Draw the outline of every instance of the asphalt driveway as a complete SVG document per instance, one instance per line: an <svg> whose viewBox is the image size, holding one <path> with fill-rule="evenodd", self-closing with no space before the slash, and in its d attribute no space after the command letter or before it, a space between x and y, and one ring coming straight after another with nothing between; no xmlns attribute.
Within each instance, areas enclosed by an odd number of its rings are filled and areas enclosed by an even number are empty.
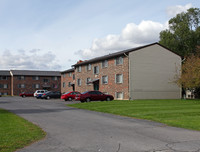
<svg viewBox="0 0 200 152"><path fill-rule="evenodd" d="M94 112L68 107L65 105L73 102L64 102L58 99L56 100L39 100L34 98L6 97L0 97L0 107L8 110L40 126L47 134L46 138L20 150L17 152L200 152L200 132L187 130L168 126L162 124L144 120L135 119L96 112Z"/></svg>

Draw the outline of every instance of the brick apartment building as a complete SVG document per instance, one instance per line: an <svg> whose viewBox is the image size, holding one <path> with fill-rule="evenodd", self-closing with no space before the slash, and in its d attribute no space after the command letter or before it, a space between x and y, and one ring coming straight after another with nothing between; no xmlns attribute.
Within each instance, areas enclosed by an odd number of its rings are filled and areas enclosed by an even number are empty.
<svg viewBox="0 0 200 152"><path fill-rule="evenodd" d="M0 77L2 77L7 80L0 80L1 87L0 88L0 93L4 95L19 95L19 93L24 92L35 92L35 90L43 89L55 91L61 91L61 76L60 72L56 71L41 71L21 70L11 70L9 71L0 71Z"/></svg>
<svg viewBox="0 0 200 152"><path fill-rule="evenodd" d="M174 99L181 98L181 88L175 84L173 79L177 72L177 68L181 66L181 57L171 51L158 43L154 43L147 45L131 49L126 50L103 56L95 58L85 61L73 65L74 69L75 81L73 79L74 86L76 91L83 92L89 90L99 90L105 93L111 94L117 99ZM68 80L71 82L68 78L64 78L62 72L63 82L68 82ZM68 91L70 87L65 89Z"/></svg>

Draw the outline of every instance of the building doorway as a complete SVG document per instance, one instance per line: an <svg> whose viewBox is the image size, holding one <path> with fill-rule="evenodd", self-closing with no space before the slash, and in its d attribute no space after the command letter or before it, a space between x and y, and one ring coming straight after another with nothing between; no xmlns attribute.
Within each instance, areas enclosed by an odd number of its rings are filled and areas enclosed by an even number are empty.
<svg viewBox="0 0 200 152"><path fill-rule="evenodd" d="M99 89L99 80L93 82L93 86L94 90L98 91Z"/></svg>

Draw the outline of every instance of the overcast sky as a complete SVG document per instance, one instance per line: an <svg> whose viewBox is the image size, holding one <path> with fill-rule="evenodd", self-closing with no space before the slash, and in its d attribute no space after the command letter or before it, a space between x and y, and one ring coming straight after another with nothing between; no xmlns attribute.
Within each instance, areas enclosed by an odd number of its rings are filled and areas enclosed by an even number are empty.
<svg viewBox="0 0 200 152"><path fill-rule="evenodd" d="M192 7L200 7L200 0L129 0L0 0L0 70L18 69L41 70L66 70L68 69L79 60L84 60L118 51L143 45L159 41L159 32L167 28L168 20L177 14Z"/></svg>

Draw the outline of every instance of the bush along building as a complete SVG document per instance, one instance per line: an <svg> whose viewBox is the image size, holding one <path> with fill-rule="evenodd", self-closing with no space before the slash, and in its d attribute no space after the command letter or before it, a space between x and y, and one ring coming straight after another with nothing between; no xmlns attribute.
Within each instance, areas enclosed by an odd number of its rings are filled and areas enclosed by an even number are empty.
<svg viewBox="0 0 200 152"><path fill-rule="evenodd" d="M151 44L135 48L121 51L111 54L95 58L85 61L73 65L74 71L69 71L62 72L62 85L63 83L62 89L68 91L73 89L77 91L82 92L90 90L99 90L105 93L111 94L117 99L133 100L134 99L177 99L181 98L181 88L174 83L173 83L175 75L177 75L177 68L181 68L181 57L174 53L172 51L158 43ZM74 74L74 79L67 77L63 76L67 74L71 75L71 72ZM66 86L67 82L69 84Z"/></svg>
<svg viewBox="0 0 200 152"><path fill-rule="evenodd" d="M22 70L11 70L9 71L0 71L0 75L1 79L0 78L0 93L4 95L18 95L22 92L34 92L35 90L44 89L54 91L61 91L61 76L60 72L56 71L42 71ZM1 80L2 79L4 79L5 80Z"/></svg>

